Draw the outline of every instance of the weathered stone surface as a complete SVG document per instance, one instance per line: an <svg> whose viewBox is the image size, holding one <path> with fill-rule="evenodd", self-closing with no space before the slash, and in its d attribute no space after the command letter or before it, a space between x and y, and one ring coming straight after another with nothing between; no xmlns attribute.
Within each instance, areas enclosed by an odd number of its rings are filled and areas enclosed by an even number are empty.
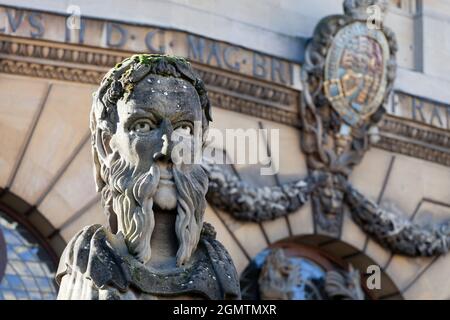
<svg viewBox="0 0 450 320"><path fill-rule="evenodd" d="M450 277L447 276L450 265L450 255L440 257L430 265L427 265L427 270L414 282L409 283L410 287L404 292L404 296L406 299L443 300L448 300L449 296L448 288L450 287Z"/></svg>
<svg viewBox="0 0 450 320"><path fill-rule="evenodd" d="M221 209L225 209L231 212L235 218L248 221L262 221L274 219L295 211L307 201L310 194L320 183L323 183L323 176L317 175L312 175L306 179L287 183L280 186L266 187L252 187L248 183L239 180L237 176L227 172L219 165L209 164L204 164L209 176L209 188L207 197L209 202Z"/></svg>
<svg viewBox="0 0 450 320"><path fill-rule="evenodd" d="M268 244L266 240L259 224L254 222L242 222L239 226L234 232L236 237L242 245L250 257L254 257L258 254L268 246Z"/></svg>
<svg viewBox="0 0 450 320"><path fill-rule="evenodd" d="M240 298L239 284L235 267L227 251L215 238L217 233L210 224L203 222L206 206L205 196L208 188L208 175L195 155L202 152L204 137L202 133L211 121L210 106L203 83L196 75L187 61L179 57L158 55L137 55L123 61L107 73L94 97L91 115L92 151L94 158L94 171L97 190L102 196L102 204L108 219L108 226L95 225L87 226L70 240L61 258L56 278L60 284L59 299L154 299L177 298L236 299Z"/></svg>
<svg viewBox="0 0 450 320"><path fill-rule="evenodd" d="M0 101L0 143L2 150L0 157L0 186L5 187L9 180L11 175L20 155L21 149L29 137L27 135L40 108L48 87L47 81L39 81L19 78L2 74L0 78L1 84L0 93L2 97Z"/></svg>
<svg viewBox="0 0 450 320"><path fill-rule="evenodd" d="M293 235L304 235L313 234L314 232L313 210L312 207L311 202L308 202L300 208L295 212L291 214L287 217L290 223L292 230Z"/></svg>
<svg viewBox="0 0 450 320"><path fill-rule="evenodd" d="M277 219L269 221L264 221L261 223L263 228L264 228L265 232L270 243L273 243L277 241L282 239L287 238L290 236L286 218L284 219Z"/></svg>
<svg viewBox="0 0 450 320"><path fill-rule="evenodd" d="M277 177L280 183L285 183L298 180L308 175L308 170L306 162L306 158L301 148L300 141L301 141L300 132L297 128L293 128L289 126L271 121L266 120L262 121L262 128L269 130L278 130L279 134L279 141L278 146L271 146L271 157L275 163L279 164L277 175Z"/></svg>
<svg viewBox="0 0 450 320"><path fill-rule="evenodd" d="M214 239L215 235L211 225L205 224L200 240L199 245L192 258L193 262L184 268L165 269L148 267L129 253L118 253L111 248L109 231L100 225L93 225L86 227L75 236L69 243L62 257L57 273L57 281L62 283L59 295L60 299L137 299L145 299L157 297L172 298L182 295L191 295L195 298L217 299L236 298L240 295L238 284L232 279L237 277L231 258L221 244ZM89 289L85 291L76 289L76 284L79 280L74 279L79 273L90 276L84 280L84 285L89 284ZM63 283L62 277L71 277ZM137 292L131 288L138 288Z"/></svg>
<svg viewBox="0 0 450 320"><path fill-rule="evenodd" d="M343 220L343 222L340 241L341 240L346 243L351 245L361 251L363 250L365 242L366 235L352 219L349 211L345 209Z"/></svg>
<svg viewBox="0 0 450 320"><path fill-rule="evenodd" d="M447 253L450 249L449 245L450 241L450 220L443 221L435 225L421 225L410 220L402 214L397 214L382 208L366 198L348 183L346 184L346 202L351 209L352 217L358 225L380 243L395 253L412 256L423 256L428 257Z"/></svg>
<svg viewBox="0 0 450 320"><path fill-rule="evenodd" d="M368 256L380 266L383 267L387 264L391 255L390 251L375 241L371 239L368 239L367 246L365 252L366 255Z"/></svg>
<svg viewBox="0 0 450 320"><path fill-rule="evenodd" d="M95 189L95 185L92 179L92 158L90 150L90 144L87 140L83 147L72 161L64 172L39 205L38 208L46 218L50 220L56 228L60 228L64 223L80 210L91 202L96 196ZM77 193L70 192L75 189ZM91 225L94 221L89 222Z"/></svg>
<svg viewBox="0 0 450 320"><path fill-rule="evenodd" d="M208 204L205 213L205 220L210 222L215 227L217 234L217 240L224 245L224 246L233 258L234 263L238 274L241 274L242 270L246 267L249 262L243 250L239 245L237 241L233 236L233 235L225 225L225 224L218 216L212 208Z"/></svg>
<svg viewBox="0 0 450 320"><path fill-rule="evenodd" d="M393 155L380 149L373 148L369 149L359 165L355 167L349 179L351 183L368 197L373 200L376 201L382 192L384 187L383 184L385 180L389 181L389 168Z"/></svg>
<svg viewBox="0 0 450 320"><path fill-rule="evenodd" d="M33 204L42 196L43 191L47 189L51 183L52 179L69 159L71 154L88 134L88 125L86 121L93 87L84 85L70 85L63 83L53 83L49 92L44 106L38 122L24 156L16 177L11 187L11 191L19 195L27 202ZM48 139L56 135L59 139ZM31 172L33 175L33 179L28 178ZM79 97L76 99L70 99L66 97Z"/></svg>
<svg viewBox="0 0 450 320"><path fill-rule="evenodd" d="M103 207L101 205L100 201L96 202L88 209L66 226L63 226L60 231L60 233L64 240L68 243L75 234L81 229L90 224L96 224L107 225L106 217L103 211Z"/></svg>

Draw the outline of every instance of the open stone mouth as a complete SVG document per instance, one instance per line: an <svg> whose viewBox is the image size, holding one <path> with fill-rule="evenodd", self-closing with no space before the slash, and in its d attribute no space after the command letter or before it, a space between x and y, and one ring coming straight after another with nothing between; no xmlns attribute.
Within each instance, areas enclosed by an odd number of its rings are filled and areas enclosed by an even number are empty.
<svg viewBox="0 0 450 320"><path fill-rule="evenodd" d="M174 182L172 169L172 165L171 163L169 164L161 165L160 168L160 183L165 184L173 184Z"/></svg>

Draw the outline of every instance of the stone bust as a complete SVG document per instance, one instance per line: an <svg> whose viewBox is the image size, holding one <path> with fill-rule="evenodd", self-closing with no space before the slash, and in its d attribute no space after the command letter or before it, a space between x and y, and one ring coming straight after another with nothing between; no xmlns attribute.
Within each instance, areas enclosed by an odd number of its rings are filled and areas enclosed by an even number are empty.
<svg viewBox="0 0 450 320"><path fill-rule="evenodd" d="M238 276L227 250L215 239L215 232L212 226L202 221L206 205L205 197L208 187L208 176L201 164L192 159L202 151L205 133L211 120L210 105L204 85L186 60L175 56L142 54L133 56L118 64L106 74L94 96L91 114L92 149L94 160L94 171L97 191L101 193L103 206L108 218L108 226L95 225L87 226L74 236L63 252L55 279L60 284L59 299L240 299Z"/></svg>

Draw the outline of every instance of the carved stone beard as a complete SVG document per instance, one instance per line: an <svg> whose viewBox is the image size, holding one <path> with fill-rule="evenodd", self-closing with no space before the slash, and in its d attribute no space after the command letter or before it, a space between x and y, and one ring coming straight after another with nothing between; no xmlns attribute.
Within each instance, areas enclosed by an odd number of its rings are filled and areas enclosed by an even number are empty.
<svg viewBox="0 0 450 320"><path fill-rule="evenodd" d="M117 231L122 233L130 253L134 255L144 264L151 259L151 238L155 224L153 208L153 200L159 181L159 167L155 162L148 172L139 172L136 168L121 157L112 163L110 171L103 165L102 178L108 182L102 191L102 197L105 208L116 216L117 222ZM175 223L175 231L179 245L176 258L178 267L188 262L198 243L203 224L203 217L206 204L205 196L208 188L208 177L201 165L189 165L173 166L172 170L177 193L177 215Z"/></svg>
<svg viewBox="0 0 450 320"><path fill-rule="evenodd" d="M173 172L177 193L177 215L175 225L175 231L178 239L179 245L177 253L177 265L180 266L188 262L198 243L203 225L203 218L206 207L206 201L205 197L208 189L208 176L202 166L197 164L188 165L173 166Z"/></svg>

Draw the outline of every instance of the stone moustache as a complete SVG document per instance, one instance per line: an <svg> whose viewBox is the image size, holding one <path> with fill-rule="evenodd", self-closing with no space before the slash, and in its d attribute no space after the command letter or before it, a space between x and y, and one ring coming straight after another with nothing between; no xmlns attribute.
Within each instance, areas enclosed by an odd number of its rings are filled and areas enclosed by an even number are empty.
<svg viewBox="0 0 450 320"><path fill-rule="evenodd" d="M212 226L203 222L208 186L208 176L201 164L188 164L173 160L172 150L180 143L189 143L194 140L194 123L198 121L205 132L211 119L209 100L203 83L192 70L190 63L180 57L144 54L132 56L114 67L106 74L94 96L91 114L92 151L94 159L94 171L97 191L101 193L103 206L108 218L108 226L94 225L88 226L75 235L64 250L56 276L57 282L61 285L57 299L240 299L238 276L227 250L215 239L215 232ZM183 149L198 153L204 146L194 144L193 148Z"/></svg>

